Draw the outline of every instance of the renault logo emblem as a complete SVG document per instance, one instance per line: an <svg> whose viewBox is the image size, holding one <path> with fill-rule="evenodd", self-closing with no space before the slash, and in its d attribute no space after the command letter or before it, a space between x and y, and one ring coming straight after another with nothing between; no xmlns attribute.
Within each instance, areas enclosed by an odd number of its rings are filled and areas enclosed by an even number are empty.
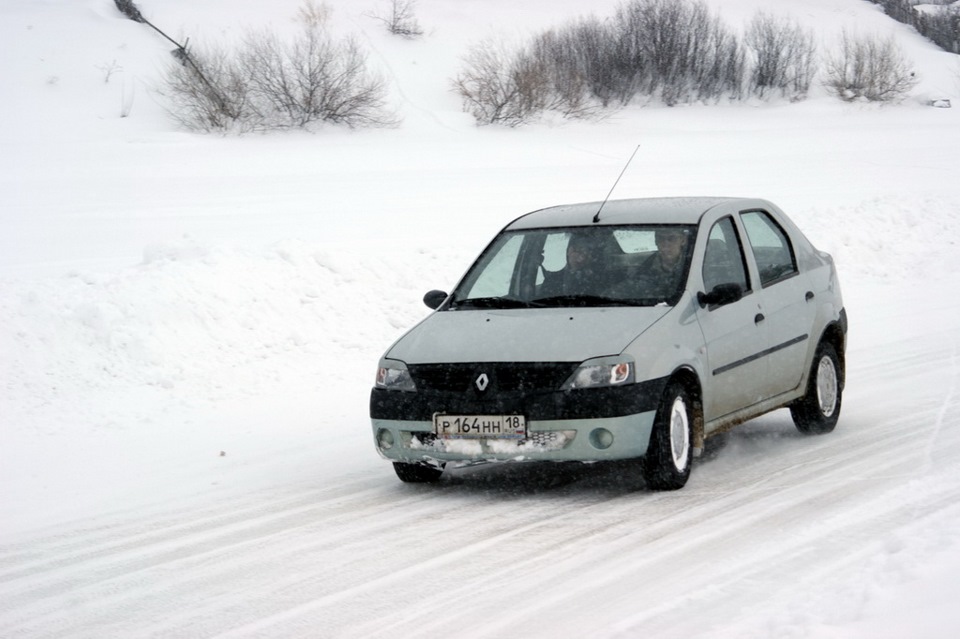
<svg viewBox="0 0 960 639"><path fill-rule="evenodd" d="M489 384L489 378L486 373L481 373L477 378L475 382L476 387L480 392L484 392L487 388Z"/></svg>

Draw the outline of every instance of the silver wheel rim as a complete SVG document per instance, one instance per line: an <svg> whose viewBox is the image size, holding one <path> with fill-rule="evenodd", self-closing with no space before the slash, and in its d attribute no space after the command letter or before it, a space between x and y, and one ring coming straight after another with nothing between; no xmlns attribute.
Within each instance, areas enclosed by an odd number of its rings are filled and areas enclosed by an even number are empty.
<svg viewBox="0 0 960 639"><path fill-rule="evenodd" d="M688 454L690 445L689 432L689 422L687 408L682 397L676 397L672 404L669 423L670 431L671 454L675 468L681 472L685 470L689 460Z"/></svg>
<svg viewBox="0 0 960 639"><path fill-rule="evenodd" d="M820 411L824 417L830 418L836 409L838 393L838 385L837 372L833 361L830 357L825 355L821 359L818 365L816 382L817 386L817 394Z"/></svg>

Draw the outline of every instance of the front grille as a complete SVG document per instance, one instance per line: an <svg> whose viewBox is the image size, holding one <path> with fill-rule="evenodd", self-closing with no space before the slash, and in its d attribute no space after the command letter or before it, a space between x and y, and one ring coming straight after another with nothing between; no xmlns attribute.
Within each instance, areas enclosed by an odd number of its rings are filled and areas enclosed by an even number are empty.
<svg viewBox="0 0 960 639"><path fill-rule="evenodd" d="M446 391L459 393L476 391L476 380L482 374L486 374L490 385L484 390L509 393L514 392L550 391L558 390L580 364L567 362L553 363L520 363L510 362L508 363L427 364L407 365L418 390Z"/></svg>

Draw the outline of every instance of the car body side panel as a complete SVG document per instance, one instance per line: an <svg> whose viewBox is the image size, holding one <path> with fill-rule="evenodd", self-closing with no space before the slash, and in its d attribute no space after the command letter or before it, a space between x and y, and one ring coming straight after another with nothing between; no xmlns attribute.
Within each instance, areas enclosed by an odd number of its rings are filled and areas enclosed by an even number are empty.
<svg viewBox="0 0 960 639"><path fill-rule="evenodd" d="M758 296L751 294L737 302L716 309L702 308L697 312L705 343L707 368L703 382L707 390L704 395L704 419L709 421L756 403L762 400L761 387L767 377L768 359L764 354L769 341L766 323L754 321L763 312L758 303Z"/></svg>
<svg viewBox="0 0 960 639"><path fill-rule="evenodd" d="M772 397L796 388L799 384L803 373L805 358L811 338L810 331L816 311L816 300L806 274L802 273L769 286L761 291L764 309L764 324L768 333L769 351L767 376L760 386L763 397Z"/></svg>

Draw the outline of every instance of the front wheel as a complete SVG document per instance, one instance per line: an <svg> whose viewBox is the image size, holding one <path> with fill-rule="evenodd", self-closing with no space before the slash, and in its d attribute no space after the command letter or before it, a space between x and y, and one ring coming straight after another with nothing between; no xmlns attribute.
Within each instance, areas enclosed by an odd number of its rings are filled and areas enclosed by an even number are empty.
<svg viewBox="0 0 960 639"><path fill-rule="evenodd" d="M816 351L805 395L791 406L791 415L798 430L805 434L824 434L833 431L838 421L841 406L843 383L843 369L835 349L830 343L822 342Z"/></svg>
<svg viewBox="0 0 960 639"><path fill-rule="evenodd" d="M689 394L682 385L675 383L667 387L657 412L650 441L643 465L645 479L649 488L657 490L674 490L682 488L689 478L692 461L692 426L697 408Z"/></svg>
<svg viewBox="0 0 960 639"><path fill-rule="evenodd" d="M396 473L400 480L409 483L432 483L439 480L443 472L443 466L439 467L423 463L414 463L394 462L393 465Z"/></svg>

